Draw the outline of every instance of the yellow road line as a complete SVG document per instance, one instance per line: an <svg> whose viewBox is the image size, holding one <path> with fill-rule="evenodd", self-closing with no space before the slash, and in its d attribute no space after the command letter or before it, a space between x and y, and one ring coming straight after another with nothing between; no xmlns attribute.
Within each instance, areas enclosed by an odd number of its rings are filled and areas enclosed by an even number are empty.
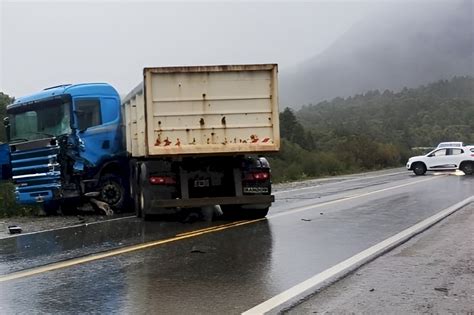
<svg viewBox="0 0 474 315"><path fill-rule="evenodd" d="M196 231L193 233L170 238L127 247L106 252L60 262L47 265L23 271L16 272L1 276L0 277L0 283L8 281L27 277L47 272L65 268L94 261L119 255L149 248L173 242L198 236L224 230L239 226L246 225L265 220L265 218L246 221L239 221L232 224L227 224L216 227L212 229L205 229L201 231Z"/></svg>
<svg viewBox="0 0 474 315"><path fill-rule="evenodd" d="M213 230L217 228L223 227L232 226L236 224L241 222L245 222L244 220L240 220L240 221L233 222L226 224L216 226L212 226L207 228L200 229L182 233L176 235L177 237L182 236L192 235L198 233L210 230Z"/></svg>

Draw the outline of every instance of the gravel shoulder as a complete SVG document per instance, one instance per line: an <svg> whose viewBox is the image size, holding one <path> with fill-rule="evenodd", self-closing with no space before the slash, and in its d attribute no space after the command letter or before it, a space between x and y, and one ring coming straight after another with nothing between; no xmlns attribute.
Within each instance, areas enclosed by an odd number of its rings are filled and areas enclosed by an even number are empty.
<svg viewBox="0 0 474 315"><path fill-rule="evenodd" d="M407 242L364 266L328 287L315 294L286 313L290 314L407 314L418 313L441 314L474 314L474 204L471 203L424 232L416 236Z"/></svg>

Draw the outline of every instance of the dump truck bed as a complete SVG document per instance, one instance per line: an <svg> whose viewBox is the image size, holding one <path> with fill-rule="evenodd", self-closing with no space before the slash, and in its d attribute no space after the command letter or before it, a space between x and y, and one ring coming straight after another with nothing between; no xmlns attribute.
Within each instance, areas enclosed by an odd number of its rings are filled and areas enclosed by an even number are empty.
<svg viewBox="0 0 474 315"><path fill-rule="evenodd" d="M143 82L138 86L123 100L122 107L126 132L127 150L134 157L203 154L240 154L278 151L280 143L278 117L278 97L277 64L272 64L253 65L203 66L145 68L143 74Z"/></svg>

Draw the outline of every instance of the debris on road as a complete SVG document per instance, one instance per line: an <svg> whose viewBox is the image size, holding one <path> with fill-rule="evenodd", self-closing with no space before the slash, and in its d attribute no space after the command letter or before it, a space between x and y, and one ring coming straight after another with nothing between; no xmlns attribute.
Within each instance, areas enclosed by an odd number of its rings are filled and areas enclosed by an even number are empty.
<svg viewBox="0 0 474 315"><path fill-rule="evenodd" d="M16 225L9 225L8 228L10 234L18 234L22 233L22 228Z"/></svg>
<svg viewBox="0 0 474 315"><path fill-rule="evenodd" d="M202 250L198 249L193 249L192 248L191 253L200 253L205 254L206 252Z"/></svg>
<svg viewBox="0 0 474 315"><path fill-rule="evenodd" d="M435 287L434 290L446 293L448 292L448 289L444 287Z"/></svg>
<svg viewBox="0 0 474 315"><path fill-rule="evenodd" d="M90 202L96 206L108 216L110 216L114 214L113 210L111 208L106 202L100 201L93 198L92 199L91 197Z"/></svg>

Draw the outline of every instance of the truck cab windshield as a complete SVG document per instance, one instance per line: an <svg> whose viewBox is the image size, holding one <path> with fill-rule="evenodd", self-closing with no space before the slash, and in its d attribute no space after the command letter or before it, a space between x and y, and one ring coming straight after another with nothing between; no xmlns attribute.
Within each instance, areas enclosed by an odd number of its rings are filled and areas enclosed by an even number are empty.
<svg viewBox="0 0 474 315"><path fill-rule="evenodd" d="M9 115L10 121L10 125L11 141L19 141L17 140L27 141L41 139L65 134L70 132L70 103L59 100L53 100L55 101L43 102L37 103L37 104L25 106L25 110L17 109Z"/></svg>

